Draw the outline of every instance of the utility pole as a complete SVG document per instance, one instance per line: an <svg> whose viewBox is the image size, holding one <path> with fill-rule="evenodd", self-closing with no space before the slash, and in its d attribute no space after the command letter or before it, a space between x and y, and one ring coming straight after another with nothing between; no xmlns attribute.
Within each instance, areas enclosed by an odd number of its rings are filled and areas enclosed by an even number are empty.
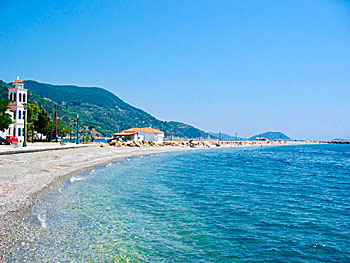
<svg viewBox="0 0 350 263"><path fill-rule="evenodd" d="M58 106L56 102L55 107L56 107L55 112L55 127L56 125L55 131L56 133L55 134L56 142L58 142L58 131L57 122L58 124L57 119L58 119L57 112L58 112L57 109Z"/></svg>
<svg viewBox="0 0 350 263"><path fill-rule="evenodd" d="M221 131L219 131L219 141L221 141Z"/></svg>
<svg viewBox="0 0 350 263"><path fill-rule="evenodd" d="M76 140L76 144L79 144L79 114L77 114L77 122L76 133L77 137Z"/></svg>
<svg viewBox="0 0 350 263"><path fill-rule="evenodd" d="M238 141L237 131L236 134L236 141Z"/></svg>

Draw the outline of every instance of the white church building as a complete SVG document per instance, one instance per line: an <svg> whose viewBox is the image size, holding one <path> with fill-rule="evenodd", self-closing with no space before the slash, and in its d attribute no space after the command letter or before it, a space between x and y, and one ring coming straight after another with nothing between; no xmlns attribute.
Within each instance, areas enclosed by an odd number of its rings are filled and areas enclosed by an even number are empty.
<svg viewBox="0 0 350 263"><path fill-rule="evenodd" d="M25 108L28 98L27 93L27 89L24 89L24 83L18 78L12 82L12 87L8 91L8 98L10 101L8 113L11 115L13 122L5 132L0 131L0 136L4 138L7 136L16 136L18 139L18 143L20 144L24 142L24 134L25 130L24 127L25 119L27 118L27 114Z"/></svg>

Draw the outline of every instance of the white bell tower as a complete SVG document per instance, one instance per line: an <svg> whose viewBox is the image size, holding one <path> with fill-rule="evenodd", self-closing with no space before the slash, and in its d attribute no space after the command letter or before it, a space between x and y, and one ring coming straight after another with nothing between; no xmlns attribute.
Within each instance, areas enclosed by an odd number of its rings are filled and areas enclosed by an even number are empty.
<svg viewBox="0 0 350 263"><path fill-rule="evenodd" d="M13 112L13 119L14 123L10 127L9 131L9 135L14 136L18 138L19 143L23 143L24 139L24 131L25 133L24 124L27 117L26 107L28 98L27 95L27 89L24 89L24 84L17 76L17 79L11 83L13 87L9 88L8 95L9 100L11 101L9 105L10 110Z"/></svg>

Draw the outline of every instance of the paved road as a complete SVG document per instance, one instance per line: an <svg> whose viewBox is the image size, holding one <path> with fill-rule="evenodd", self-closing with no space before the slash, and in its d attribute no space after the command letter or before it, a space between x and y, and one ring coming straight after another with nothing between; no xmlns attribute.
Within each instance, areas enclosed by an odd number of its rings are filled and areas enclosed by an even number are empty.
<svg viewBox="0 0 350 263"><path fill-rule="evenodd" d="M40 143L28 143L26 148L21 145L0 145L0 155L7 154L12 154L30 152L35 152L51 150L57 150L71 148L79 148L83 147L94 146L95 145L80 144L78 145L74 143L65 143L64 145L60 145L59 143L52 142L46 143L42 143L38 142Z"/></svg>

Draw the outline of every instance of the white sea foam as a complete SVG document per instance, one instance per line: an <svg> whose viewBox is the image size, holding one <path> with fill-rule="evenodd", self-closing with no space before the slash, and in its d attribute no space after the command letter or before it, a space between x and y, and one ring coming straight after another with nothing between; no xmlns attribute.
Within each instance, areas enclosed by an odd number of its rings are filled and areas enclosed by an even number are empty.
<svg viewBox="0 0 350 263"><path fill-rule="evenodd" d="M105 166L108 167L112 166L112 163L110 163Z"/></svg>
<svg viewBox="0 0 350 263"><path fill-rule="evenodd" d="M84 180L87 178L82 177L74 176L70 178L70 182L72 183L78 181Z"/></svg>
<svg viewBox="0 0 350 263"><path fill-rule="evenodd" d="M37 217L38 221L39 221L42 228L47 228L46 219L46 218L45 214L38 214Z"/></svg>
<svg viewBox="0 0 350 263"><path fill-rule="evenodd" d="M94 173L96 170L95 171L94 169L90 171L90 173Z"/></svg>

